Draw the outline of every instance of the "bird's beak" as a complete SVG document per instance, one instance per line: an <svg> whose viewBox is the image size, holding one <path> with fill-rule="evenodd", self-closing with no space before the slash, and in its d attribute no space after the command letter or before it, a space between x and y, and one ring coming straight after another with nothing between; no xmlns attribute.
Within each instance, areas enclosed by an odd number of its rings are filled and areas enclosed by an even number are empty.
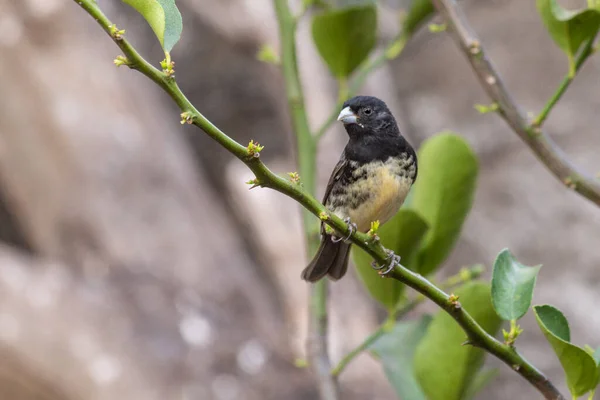
<svg viewBox="0 0 600 400"><path fill-rule="evenodd" d="M352 111L350 107L348 106L343 109L340 113L337 119L339 121L340 121L345 124L353 124L357 123L357 118L356 114Z"/></svg>

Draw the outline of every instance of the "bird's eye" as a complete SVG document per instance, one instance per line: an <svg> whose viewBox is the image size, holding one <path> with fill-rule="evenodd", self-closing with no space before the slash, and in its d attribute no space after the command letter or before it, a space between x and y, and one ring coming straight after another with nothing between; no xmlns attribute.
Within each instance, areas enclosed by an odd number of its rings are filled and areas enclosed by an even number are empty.
<svg viewBox="0 0 600 400"><path fill-rule="evenodd" d="M366 115L370 115L372 112L373 111L369 108L365 108L363 112Z"/></svg>

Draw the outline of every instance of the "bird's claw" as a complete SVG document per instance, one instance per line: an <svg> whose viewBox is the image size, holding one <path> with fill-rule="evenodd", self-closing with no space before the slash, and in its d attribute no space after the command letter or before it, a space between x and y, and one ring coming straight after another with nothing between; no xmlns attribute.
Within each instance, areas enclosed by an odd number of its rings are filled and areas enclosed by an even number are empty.
<svg viewBox="0 0 600 400"><path fill-rule="evenodd" d="M348 216L347 218L344 219L344 222L348 224L349 233L346 237L342 237L344 238L331 235L331 240L333 243L337 243L343 240L346 244L347 243L352 234L357 230L357 226L354 222L353 224Z"/></svg>
<svg viewBox="0 0 600 400"><path fill-rule="evenodd" d="M378 272L382 277L388 274L398 265L400 265L401 257L395 254L390 249L385 251L389 254L385 261L390 260L386 265L379 265L375 260L371 264L372 268L380 272ZM381 270L385 269L385 271Z"/></svg>

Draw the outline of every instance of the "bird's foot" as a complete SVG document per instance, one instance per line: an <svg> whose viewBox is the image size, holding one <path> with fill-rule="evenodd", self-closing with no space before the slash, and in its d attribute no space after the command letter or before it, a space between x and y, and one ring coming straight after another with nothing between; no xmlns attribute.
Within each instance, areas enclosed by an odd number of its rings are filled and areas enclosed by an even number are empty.
<svg viewBox="0 0 600 400"><path fill-rule="evenodd" d="M331 240L333 243L337 243L341 241L343 241L348 244L348 241L351 236L357 229L357 225L354 223L352 223L349 217L348 217L344 219L344 222L349 225L348 226L349 232L347 236L342 238L342 237L331 236Z"/></svg>
<svg viewBox="0 0 600 400"><path fill-rule="evenodd" d="M390 261L383 265L379 265L375 260L371 264L372 268L378 271L379 274L383 277L390 273L396 266L400 265L401 257L397 255L391 250L385 250L389 254L385 261Z"/></svg>

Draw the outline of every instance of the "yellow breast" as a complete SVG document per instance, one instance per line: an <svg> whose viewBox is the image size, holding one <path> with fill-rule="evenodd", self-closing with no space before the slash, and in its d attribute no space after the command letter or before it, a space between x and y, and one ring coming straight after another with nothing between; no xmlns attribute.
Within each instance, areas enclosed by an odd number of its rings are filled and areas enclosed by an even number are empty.
<svg viewBox="0 0 600 400"><path fill-rule="evenodd" d="M365 232L369 230L371 222L379 220L380 224L384 224L396 213L403 203L411 187L412 180L407 177L399 176L389 165L381 163L382 164L372 166L367 173L367 179L360 180L353 185L352 190L357 196L366 191L370 193L368 200L353 209L348 209L348 215L354 223L356 223L359 231Z"/></svg>

